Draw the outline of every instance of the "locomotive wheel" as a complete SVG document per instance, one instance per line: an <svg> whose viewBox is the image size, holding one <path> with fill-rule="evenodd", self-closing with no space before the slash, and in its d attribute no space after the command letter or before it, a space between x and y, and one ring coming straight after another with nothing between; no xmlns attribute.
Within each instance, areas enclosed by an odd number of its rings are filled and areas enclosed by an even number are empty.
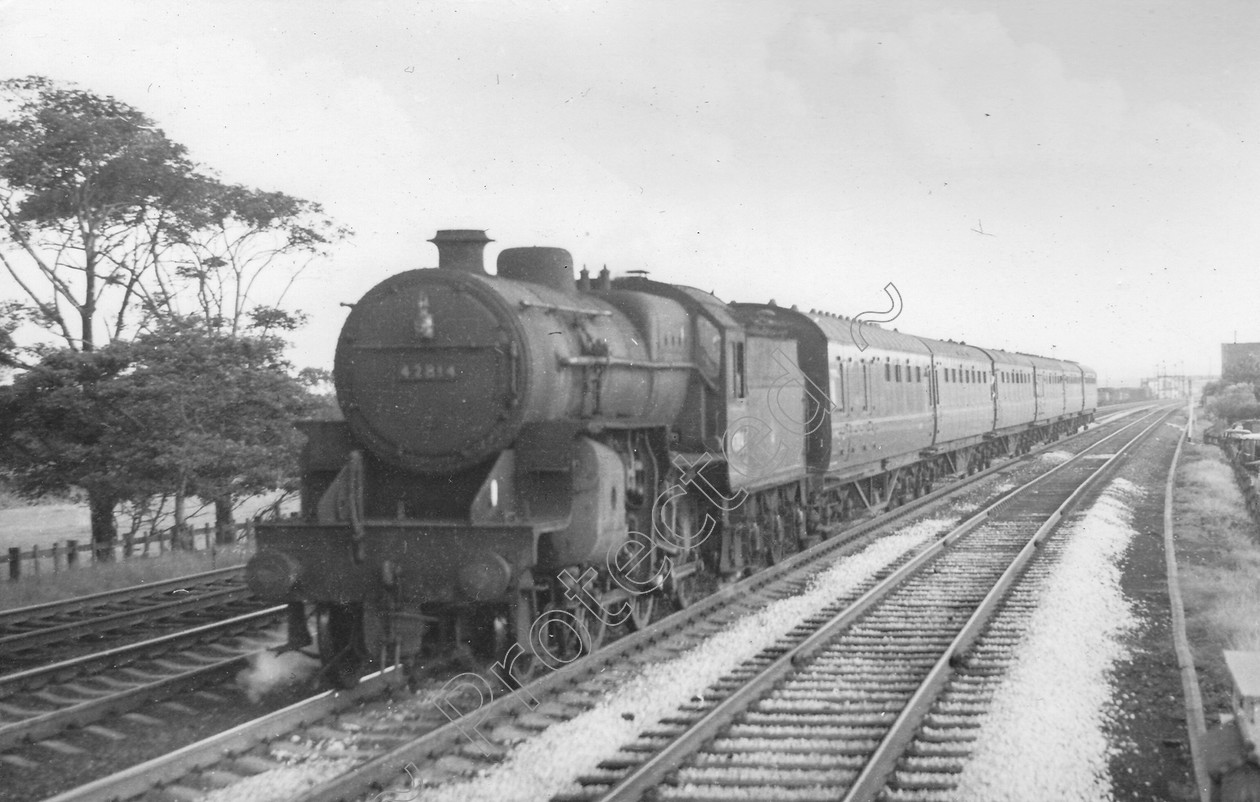
<svg viewBox="0 0 1260 802"><path fill-rule="evenodd" d="M656 592L650 592L634 596L631 601L631 613L628 623L631 631L638 631L646 627L651 623L656 601Z"/></svg>
<svg viewBox="0 0 1260 802"><path fill-rule="evenodd" d="M645 627L651 622L656 600L664 581L668 579L663 573L658 550L651 548L651 543L645 543L645 548L653 558L637 560L632 570L624 577L634 583L632 587L639 590L631 593L630 604L631 612L626 624L630 631L636 631ZM642 542L648 538L632 529L632 540ZM654 577L662 582L654 587L645 587ZM634 525L633 516L627 516L628 520ZM623 585L628 590L632 589Z"/></svg>
<svg viewBox="0 0 1260 802"><path fill-rule="evenodd" d="M785 541L785 526L782 514L776 514L774 518L768 534L766 549L767 563L771 566L779 564L783 559L788 550Z"/></svg>
<svg viewBox="0 0 1260 802"><path fill-rule="evenodd" d="M560 611L568 614L549 626L541 633L531 629L531 642L536 638L541 642L532 643L534 654L547 654L564 664L593 652L603 644L606 628L604 621L581 604L567 605L548 605L547 612Z"/></svg>
<svg viewBox="0 0 1260 802"><path fill-rule="evenodd" d="M669 597L675 611L680 611L685 609L693 602L697 587L697 576L694 574L681 580L671 582Z"/></svg>
<svg viewBox="0 0 1260 802"><path fill-rule="evenodd" d="M323 671L333 685L342 688L349 688L356 685L366 666L366 650L363 643L362 610L358 605L322 605L317 605L316 618L319 650Z"/></svg>
<svg viewBox="0 0 1260 802"><path fill-rule="evenodd" d="M606 622L598 615L589 610L585 605L577 604L577 609L573 611L587 635L587 645L588 653L596 651L604 644L607 628Z"/></svg>
<svg viewBox="0 0 1260 802"><path fill-rule="evenodd" d="M701 558L700 546L693 543L696 533L700 529L699 518L700 514L694 501L684 496L672 500L660 513L662 523L670 533L669 542L680 547L680 551L672 557L675 568L679 566ZM696 575L694 574L680 580L676 578L675 572L671 572L666 585L667 597L675 611L681 611L692 603L696 587Z"/></svg>
<svg viewBox="0 0 1260 802"><path fill-rule="evenodd" d="M487 659L494 659L501 657L506 648L503 630L507 628L500 626L504 618L502 610L490 605L478 605L462 615L465 617L460 623L464 641L475 657Z"/></svg>
<svg viewBox="0 0 1260 802"><path fill-rule="evenodd" d="M593 615L588 612L586 623L588 627L588 632L590 636L590 643L589 647L591 652L596 651L602 647L605 641L607 626L605 622L598 616Z"/></svg>
<svg viewBox="0 0 1260 802"><path fill-rule="evenodd" d="M543 662L535 654L533 640L530 635L532 626L538 615L537 594L533 587L532 572L525 570L518 579L518 591L516 600L509 605L504 616L505 624L505 648L509 648L513 644L519 644L524 650L516 653L508 668L507 676L502 678L514 687L521 687L543 673Z"/></svg>

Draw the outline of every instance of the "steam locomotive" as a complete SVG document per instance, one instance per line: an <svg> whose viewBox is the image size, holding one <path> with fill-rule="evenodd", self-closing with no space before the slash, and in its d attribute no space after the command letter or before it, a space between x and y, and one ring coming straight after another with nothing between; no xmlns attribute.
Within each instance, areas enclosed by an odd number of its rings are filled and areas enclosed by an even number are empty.
<svg viewBox="0 0 1260 802"><path fill-rule="evenodd" d="M299 516L261 525L247 575L257 595L289 602L289 646L316 645L332 676L351 681L370 661L405 659L433 646L462 644L487 657L514 646L518 665L568 660L597 647L609 629L643 627L659 603L684 606L705 577L732 577L763 567L824 537L832 524L890 507L927 492L941 477L965 474L1088 424L1096 408L1096 375L1077 363L908 335L820 311L721 301L711 293L636 276L574 275L572 258L563 248L505 248L493 276L483 269L484 231L438 231L438 268L406 271L380 282L352 307L338 340L333 379L344 420L306 423Z"/></svg>

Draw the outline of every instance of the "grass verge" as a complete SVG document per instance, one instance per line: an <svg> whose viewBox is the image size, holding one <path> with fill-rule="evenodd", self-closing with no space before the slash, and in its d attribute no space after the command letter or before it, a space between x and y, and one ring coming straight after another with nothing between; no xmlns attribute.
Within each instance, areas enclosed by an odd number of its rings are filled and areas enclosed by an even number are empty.
<svg viewBox="0 0 1260 802"><path fill-rule="evenodd" d="M241 545L220 547L214 560L209 551L187 552L169 552L159 556L139 557L110 564L99 564L7 582L0 582L0 610L45 603L111 590L144 584L244 563L252 553L252 547Z"/></svg>
<svg viewBox="0 0 1260 802"><path fill-rule="evenodd" d="M1186 610L1188 635L1200 673L1208 713L1228 710L1228 676L1224 668L1222 650L1260 650L1260 529L1248 514L1230 466L1218 447L1189 442L1183 451L1174 498L1174 528L1180 585Z"/></svg>

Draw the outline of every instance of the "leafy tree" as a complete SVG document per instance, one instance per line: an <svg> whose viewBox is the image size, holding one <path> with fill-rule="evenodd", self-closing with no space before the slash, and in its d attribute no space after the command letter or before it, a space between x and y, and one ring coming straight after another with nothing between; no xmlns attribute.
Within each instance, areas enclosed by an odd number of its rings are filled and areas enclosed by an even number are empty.
<svg viewBox="0 0 1260 802"><path fill-rule="evenodd" d="M29 314L71 350L92 350L103 341L127 339L167 315L197 313L211 325L236 333L247 320L264 275L281 274L289 285L309 261L352 233L326 216L319 204L280 193L224 183L189 159L185 146L170 141L151 119L126 103L34 76L0 83L0 175L0 262L26 302Z"/></svg>
<svg viewBox="0 0 1260 802"><path fill-rule="evenodd" d="M111 376L97 375L70 354L92 352L161 329L164 321L195 314L206 329L236 334L263 321L262 334L284 330L297 319L275 306L259 305L257 296L273 273L289 283L308 261L351 233L326 217L319 205L285 195L224 183L190 159L184 146L170 141L151 119L128 104L38 76L0 81L0 264L11 285L0 292L23 298L0 311L0 363L37 373L7 394L35 428L24 434L25 447L10 451L28 474L36 452L45 464L45 480L27 482L26 489L78 483L89 493L95 542L113 539L112 505L145 490L129 481L98 481L116 459L102 444L113 435L114 412L105 409L98 420L88 411L118 389ZM23 349L11 336L18 322L34 322L60 343L61 351L43 342ZM78 399L60 419L36 402L54 396ZM223 460L222 446L206 440L202 445ZM247 487L248 481L218 482L219 487ZM87 425L83 433L65 429L77 420ZM119 448L138 447L140 440L119 443ZM179 464L194 464L191 454Z"/></svg>
<svg viewBox="0 0 1260 802"><path fill-rule="evenodd" d="M314 257L325 255L329 246L351 234L348 228L338 227L323 215L322 206L277 192L265 192L241 186L199 182L197 226L179 232L178 248L167 262L160 263L158 273L163 287L185 287L178 297L188 296L196 312L212 327L222 328L236 335L251 318L256 324L268 311L284 319L285 313L277 307L251 306L251 299L262 276L282 273L286 283L276 299L280 303L293 282Z"/></svg>
<svg viewBox="0 0 1260 802"><path fill-rule="evenodd" d="M213 329L197 318L167 320L154 332L142 334L131 344L117 349L126 354L130 369L116 379L117 391L132 416L146 423L123 455L139 485L149 484L164 476L174 489L176 525L184 524L184 499L192 493L214 501L219 525L231 523L232 498L278 488L293 476L301 439L292 424L316 405L301 380L290 375L291 367L283 357L284 341L273 335L231 334Z"/></svg>
<svg viewBox="0 0 1260 802"><path fill-rule="evenodd" d="M143 423L131 414L117 394L113 380L126 368L126 361L111 351L82 352L65 349L47 354L39 366L18 375L11 387L0 388L0 454L9 467L17 492L27 496L63 493L77 486L88 493L93 539L99 559L110 559L117 534L113 511L119 500L148 492L149 488L140 487L128 469L125 454L130 433L144 429Z"/></svg>
<svg viewBox="0 0 1260 802"><path fill-rule="evenodd" d="M19 375L13 386L0 390L0 448L21 493L31 495L64 492L75 486L87 490L93 522L93 540L100 558L109 560L117 533L112 511L124 500L143 507L144 499L167 492L174 496L176 524L184 526L186 497L193 494L215 501L219 524L230 523L233 497L281 487L293 477L301 439L292 424L319 404L283 358L284 341L272 335L232 335L212 329L196 318L175 318L127 343L115 343L92 352L63 349L47 354L40 365Z"/></svg>
<svg viewBox="0 0 1260 802"><path fill-rule="evenodd" d="M162 231L168 226L183 224L187 184L198 179L183 147L170 141L145 115L125 104L76 89L62 87L44 78L33 77L0 82L11 116L0 121L0 217L9 247L0 250L0 259L16 286L28 297L32 315L72 350L94 350L100 327L113 334L124 330L130 308L147 299L155 309L162 301L146 296L141 280L163 247Z"/></svg>
<svg viewBox="0 0 1260 802"><path fill-rule="evenodd" d="M328 370L308 367L299 371L298 378L307 389L310 394L311 408L307 417L316 420L342 420L342 413L336 399L332 373Z"/></svg>
<svg viewBox="0 0 1260 802"><path fill-rule="evenodd" d="M12 335L20 323L20 305L12 302L0 303L0 377L4 376L15 366L19 364L16 354L19 349Z"/></svg>
<svg viewBox="0 0 1260 802"><path fill-rule="evenodd" d="M1207 408L1209 412L1231 424L1239 420L1254 418L1260 418L1260 404L1251 385L1244 383L1239 383L1228 386L1207 400Z"/></svg>
<svg viewBox="0 0 1260 802"><path fill-rule="evenodd" d="M1210 398L1216 396L1228 386L1228 383L1222 380L1208 382L1203 386L1200 404L1206 407Z"/></svg>

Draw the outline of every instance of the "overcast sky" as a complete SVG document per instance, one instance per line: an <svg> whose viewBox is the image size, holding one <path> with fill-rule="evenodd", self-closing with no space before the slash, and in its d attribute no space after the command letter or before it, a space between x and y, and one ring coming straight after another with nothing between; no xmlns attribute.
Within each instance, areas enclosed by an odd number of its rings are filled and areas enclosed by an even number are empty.
<svg viewBox="0 0 1260 802"><path fill-rule="evenodd" d="M518 245L560 245L593 269L649 269L653 278L714 290L723 300L776 301L848 314L888 307L882 288L893 281L903 298L900 331L1074 359L1096 367L1104 384L1135 380L1158 369L1217 372L1220 342L1260 340L1260 10L1254 0L1067 0L1039 4L953 0L493 3L138 2L0 3L0 78L42 73L137 106L226 179L316 200L358 234L334 259L311 266L287 300L313 316L293 356L302 364L330 366L343 307L392 272L437 264L429 239L438 228L484 228L495 241L487 253Z"/></svg>

